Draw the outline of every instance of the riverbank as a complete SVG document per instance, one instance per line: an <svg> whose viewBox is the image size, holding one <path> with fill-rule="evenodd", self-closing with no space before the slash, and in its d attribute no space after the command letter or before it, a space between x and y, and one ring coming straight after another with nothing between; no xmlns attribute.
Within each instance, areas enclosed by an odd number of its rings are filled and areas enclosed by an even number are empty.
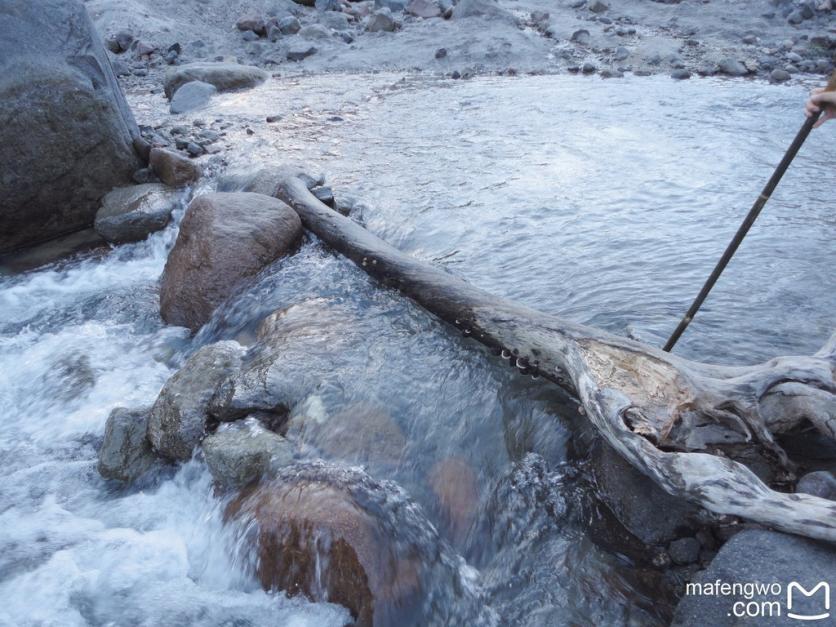
<svg viewBox="0 0 836 627"><path fill-rule="evenodd" d="M728 0L686 0L675 2L504 0L421 0L327 1L294 3L290 0L269 0L229 3L222 0L186 0L174 4L163 0L137 0L128 4L117 0L90 0L86 5L103 37L111 40L119 73L128 87L159 86L154 74L168 64L223 59L263 67L280 74L395 70L457 76L490 74L582 72L610 77L632 72L639 74L667 74L679 78L720 74L783 82L801 73L825 75L832 70L836 38L830 1L762 0L739 2Z"/></svg>

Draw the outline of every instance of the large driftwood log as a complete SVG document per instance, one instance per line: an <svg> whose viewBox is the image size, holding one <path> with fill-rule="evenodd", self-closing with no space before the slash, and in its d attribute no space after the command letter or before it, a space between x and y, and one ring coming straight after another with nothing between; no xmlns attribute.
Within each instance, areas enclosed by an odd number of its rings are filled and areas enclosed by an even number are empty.
<svg viewBox="0 0 836 627"><path fill-rule="evenodd" d="M396 288L467 335L513 359L522 371L537 374L566 388L578 397L585 414L611 446L669 493L687 499L715 513L740 516L791 533L836 542L836 502L804 494L790 494L769 489L750 469L729 457L730 451L754 448L784 474L777 482L792 480L792 465L772 436L807 420L830 437L836 436L836 333L816 356L780 357L755 366L729 367L692 362L641 343L520 306L479 289L445 271L408 256L367 231L362 226L321 204L309 191L310 179L300 172L284 170L273 192L297 211L305 227L379 281Z"/></svg>

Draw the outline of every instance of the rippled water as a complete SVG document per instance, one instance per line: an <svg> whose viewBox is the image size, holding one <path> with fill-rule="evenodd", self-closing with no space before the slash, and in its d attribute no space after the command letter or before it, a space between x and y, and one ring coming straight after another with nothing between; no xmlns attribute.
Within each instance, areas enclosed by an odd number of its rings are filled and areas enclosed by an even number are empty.
<svg viewBox="0 0 836 627"><path fill-rule="evenodd" d="M343 624L347 615L338 607L262 593L237 557L202 460L164 470L127 492L97 477L95 453L110 408L151 404L161 386L195 347L224 337L251 343L256 325L271 312L294 305L295 316L316 333L289 334L282 362L295 386L295 413L332 417L357 406L392 423L403 437L383 444L377 456L343 451L299 438L298 456L365 464L372 475L400 483L440 531L450 552L474 567L476 584L504 624L660 624L670 615L657 573L592 541L589 527L593 497L584 479L584 461L569 458L575 417L571 402L541 382L520 378L511 369L396 295L377 288L356 268L310 239L296 256L275 263L228 303L194 340L158 320L157 284L176 226L141 243L85 255L50 267L0 280L0 456L5 468L0 488L0 624L241 624ZM359 213L370 229L410 253L441 264L480 286L548 311L660 344L676 323L799 126L803 89L705 80L674 84L662 77L612 81L575 77L525 77L448 82L377 75L284 79L245 93L218 97L210 109L171 121L158 94L133 98L140 120L175 124L231 120L249 125L252 135L234 126L224 130L229 171L296 160L326 172L337 195L352 195L365 205ZM677 351L702 360L740 362L814 351L834 328L836 251L831 200L834 128L815 132ZM471 514L461 523L447 517L436 493L439 469L450 464L471 470L477 493ZM266 114L285 116L279 123L266 124Z"/></svg>

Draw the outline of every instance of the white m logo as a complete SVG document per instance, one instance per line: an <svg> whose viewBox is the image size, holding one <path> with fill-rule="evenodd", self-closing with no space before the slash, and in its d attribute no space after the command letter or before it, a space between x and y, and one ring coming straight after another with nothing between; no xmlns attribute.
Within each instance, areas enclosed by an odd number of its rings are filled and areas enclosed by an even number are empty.
<svg viewBox="0 0 836 627"><path fill-rule="evenodd" d="M806 621L820 620L830 617L830 585L826 582L820 582L809 591L797 582L794 581L789 583L787 590L787 606L788 612L787 616L794 619ZM824 612L816 615L796 614L791 611L793 606L793 592L796 590L806 597L812 597L820 588L824 589Z"/></svg>

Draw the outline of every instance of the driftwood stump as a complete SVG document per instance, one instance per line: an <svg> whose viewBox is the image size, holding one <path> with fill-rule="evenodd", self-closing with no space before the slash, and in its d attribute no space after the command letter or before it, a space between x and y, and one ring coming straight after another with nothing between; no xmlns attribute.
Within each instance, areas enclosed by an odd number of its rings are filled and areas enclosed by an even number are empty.
<svg viewBox="0 0 836 627"><path fill-rule="evenodd" d="M836 502L808 495L785 493L771 489L743 464L733 460L736 451L756 449L777 470L777 486L793 481L792 463L772 437L807 420L830 438L836 438L836 332L822 350L812 356L779 357L758 365L735 367L711 365L686 360L648 345L523 307L488 293L443 270L406 255L317 200L309 190L312 180L299 171L284 168L272 188L272 193L295 209L306 228L383 284L395 288L475 340L494 349L525 373L537 374L567 389L579 399L583 411L610 445L670 494L683 497L717 514L735 515L788 532L836 543Z"/></svg>

